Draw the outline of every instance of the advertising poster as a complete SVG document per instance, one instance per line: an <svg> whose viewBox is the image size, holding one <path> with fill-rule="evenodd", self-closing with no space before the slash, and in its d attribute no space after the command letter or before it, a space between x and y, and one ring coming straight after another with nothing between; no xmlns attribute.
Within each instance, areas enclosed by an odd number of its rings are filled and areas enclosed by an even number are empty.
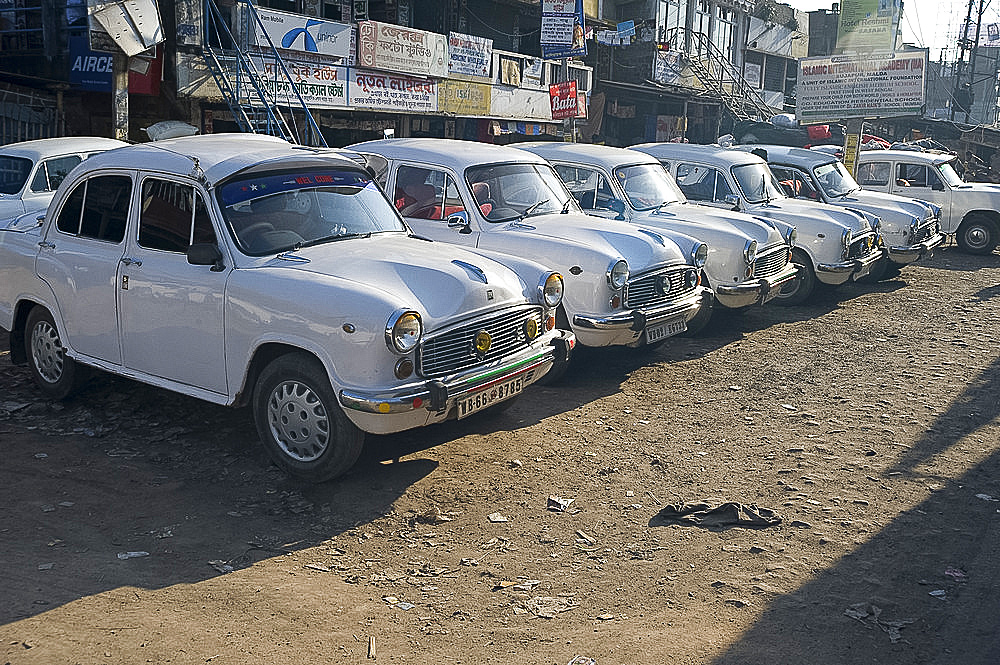
<svg viewBox="0 0 1000 665"><path fill-rule="evenodd" d="M347 90L348 68L340 66L315 63L282 58L285 66L295 83L302 100L310 107L321 108L342 108L347 106ZM271 95L276 102L298 104L295 93L287 80L280 71L275 71L277 65L273 58L259 57L252 57L253 66L261 73L266 91Z"/></svg>
<svg viewBox="0 0 1000 665"><path fill-rule="evenodd" d="M364 21L359 23L358 42L358 64L363 67L445 78L448 72L448 40L445 35L374 21Z"/></svg>
<svg viewBox="0 0 1000 665"><path fill-rule="evenodd" d="M428 80L377 72L358 70L351 70L348 82L348 99L351 106L390 111L419 112L438 112L438 83Z"/></svg>
<svg viewBox="0 0 1000 665"><path fill-rule="evenodd" d="M556 0L542 0L542 18L540 42L541 42L542 57L554 59L587 55L585 36L586 25L582 0L564 1Z"/></svg>
<svg viewBox="0 0 1000 665"><path fill-rule="evenodd" d="M260 23L254 22L256 44L261 47L268 47L268 37L276 48L337 58L346 63L351 51L351 29L350 25L259 7L256 10L260 18Z"/></svg>
<svg viewBox="0 0 1000 665"><path fill-rule="evenodd" d="M493 50L493 40L454 32L449 32L449 75L454 75L488 79L490 75Z"/></svg>
<svg viewBox="0 0 1000 665"><path fill-rule="evenodd" d="M576 81L571 80L549 86L549 91L552 119L556 120L576 117L578 110L578 99Z"/></svg>
<svg viewBox="0 0 1000 665"><path fill-rule="evenodd" d="M438 108L439 112L468 116L489 116L491 107L491 86L487 84L444 79L438 85Z"/></svg>
<svg viewBox="0 0 1000 665"><path fill-rule="evenodd" d="M841 0L838 25L837 48L850 52L894 51L901 8L901 0Z"/></svg>

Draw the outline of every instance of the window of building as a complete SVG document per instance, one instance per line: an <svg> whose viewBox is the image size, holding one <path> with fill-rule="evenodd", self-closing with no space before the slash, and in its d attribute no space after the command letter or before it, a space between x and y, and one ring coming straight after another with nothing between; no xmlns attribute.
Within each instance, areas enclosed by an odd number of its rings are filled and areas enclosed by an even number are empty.
<svg viewBox="0 0 1000 665"><path fill-rule="evenodd" d="M687 0L666 0L665 2L661 2L664 22L661 28L660 40L665 40L671 38L671 31L678 28L683 28L686 26L687 10Z"/></svg>
<svg viewBox="0 0 1000 665"><path fill-rule="evenodd" d="M716 7L716 20L712 40L718 50L722 52L724 58L730 62L734 60L733 55L734 25L734 11L730 8L724 7L720 5Z"/></svg>

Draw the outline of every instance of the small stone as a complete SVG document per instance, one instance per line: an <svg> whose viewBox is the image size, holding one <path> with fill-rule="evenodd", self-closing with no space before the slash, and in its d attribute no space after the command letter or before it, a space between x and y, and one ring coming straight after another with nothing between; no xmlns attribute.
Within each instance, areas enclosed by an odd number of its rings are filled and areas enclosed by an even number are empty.
<svg viewBox="0 0 1000 665"><path fill-rule="evenodd" d="M795 520L790 523L791 527L808 529L813 527L810 523L803 521L799 520Z"/></svg>

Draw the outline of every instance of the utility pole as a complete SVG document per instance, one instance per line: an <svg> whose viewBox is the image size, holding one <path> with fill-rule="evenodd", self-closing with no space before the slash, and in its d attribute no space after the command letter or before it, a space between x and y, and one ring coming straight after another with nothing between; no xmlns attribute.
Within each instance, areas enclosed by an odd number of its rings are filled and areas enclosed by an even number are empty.
<svg viewBox="0 0 1000 665"><path fill-rule="evenodd" d="M966 18L961 28L961 33L958 43L960 50L959 57L954 75L955 77L955 83L950 106L950 119L954 121L955 115L955 105L961 90L962 76L966 51L970 48L968 37L968 28L971 22L971 17L975 0L969 0Z"/></svg>
<svg viewBox="0 0 1000 665"><path fill-rule="evenodd" d="M972 45L970 59L968 79L970 93L974 93L975 84L976 61L981 28L982 18L984 11L984 0L980 0L976 25L975 38ZM965 120L968 124L971 111L972 102L974 98L974 94L972 99L971 97L969 109L966 113Z"/></svg>

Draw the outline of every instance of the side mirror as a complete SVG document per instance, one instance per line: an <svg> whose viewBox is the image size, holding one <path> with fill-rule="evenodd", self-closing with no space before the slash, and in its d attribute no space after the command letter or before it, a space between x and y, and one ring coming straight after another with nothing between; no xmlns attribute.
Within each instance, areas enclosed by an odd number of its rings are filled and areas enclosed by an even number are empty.
<svg viewBox="0 0 1000 665"><path fill-rule="evenodd" d="M620 220L626 220L626 204L622 201L618 199L612 199L608 204L608 208L616 213L615 219Z"/></svg>
<svg viewBox="0 0 1000 665"><path fill-rule="evenodd" d="M738 212L740 209L740 199L738 195L732 194L728 194L724 196L723 201L728 205L732 206L732 210Z"/></svg>
<svg viewBox="0 0 1000 665"><path fill-rule="evenodd" d="M210 265L213 272L219 272L224 269L223 258L221 251L217 245L213 243L197 243L189 246L187 253L187 260L190 265Z"/></svg>
<svg viewBox="0 0 1000 665"><path fill-rule="evenodd" d="M458 228L460 234L471 234L472 230L470 225L468 213L463 210L451 214L447 219L447 224L449 228Z"/></svg>

